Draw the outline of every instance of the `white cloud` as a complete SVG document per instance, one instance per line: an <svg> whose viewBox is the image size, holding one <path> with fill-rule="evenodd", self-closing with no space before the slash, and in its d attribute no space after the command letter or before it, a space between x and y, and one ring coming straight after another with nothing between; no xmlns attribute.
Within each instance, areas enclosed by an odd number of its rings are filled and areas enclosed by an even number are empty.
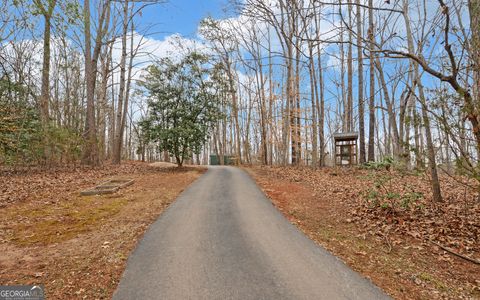
<svg viewBox="0 0 480 300"><path fill-rule="evenodd" d="M178 34L173 34L166 37L162 40L158 40L152 37L142 35L136 31L133 36L133 47L135 51L138 47L137 53L134 59L134 65L143 67L161 58L169 57L173 59L178 59L187 52L193 50L203 52L207 51L205 45L198 39L191 39L183 37ZM112 55L114 61L120 61L121 55L121 39L119 39L115 42ZM127 53L130 54L130 39L127 42Z"/></svg>

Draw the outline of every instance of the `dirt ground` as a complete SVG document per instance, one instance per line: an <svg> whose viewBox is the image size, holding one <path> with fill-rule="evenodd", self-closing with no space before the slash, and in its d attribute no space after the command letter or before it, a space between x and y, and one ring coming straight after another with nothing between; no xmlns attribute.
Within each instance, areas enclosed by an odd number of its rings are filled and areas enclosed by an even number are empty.
<svg viewBox="0 0 480 300"><path fill-rule="evenodd" d="M251 167L247 169L277 208L312 239L340 258L354 269L370 279L396 299L480 299L480 265L468 261L446 251L442 247L469 258L480 260L480 204L477 196L453 178L442 176L441 180L444 203L437 204L432 202L428 179L423 174L399 174L395 172L331 168L314 171L307 168Z"/></svg>
<svg viewBox="0 0 480 300"><path fill-rule="evenodd" d="M128 162L119 166L108 165L97 169L71 168L44 170L1 170L0 175L0 285L29 284L45 284L47 299L110 299L124 269L127 258L147 228L177 196L186 187L204 172L203 168L180 168L162 165L149 166L148 164ZM112 178L131 178L135 180L134 184L113 194L98 196L79 196L80 191Z"/></svg>

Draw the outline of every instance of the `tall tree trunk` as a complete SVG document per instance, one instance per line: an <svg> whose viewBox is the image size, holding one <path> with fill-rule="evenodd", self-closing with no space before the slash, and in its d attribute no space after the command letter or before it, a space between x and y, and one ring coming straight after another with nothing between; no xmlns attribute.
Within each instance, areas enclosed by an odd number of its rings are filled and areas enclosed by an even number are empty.
<svg viewBox="0 0 480 300"><path fill-rule="evenodd" d="M412 107L412 111L411 109L413 123L414 133L414 139L415 147L414 151L416 160L415 161L416 167L419 171L424 169L423 154L423 149L421 141L422 139L422 125L423 125L419 114L418 114L416 106L414 101Z"/></svg>
<svg viewBox="0 0 480 300"><path fill-rule="evenodd" d="M301 106L300 79L300 54L301 54L299 49L300 45L297 43L296 59L295 76L295 117L296 121L295 124L296 130L295 135L296 133L297 148L296 146L297 154L297 165L301 164L302 154L301 124Z"/></svg>
<svg viewBox="0 0 480 300"><path fill-rule="evenodd" d="M109 119L109 113L110 113L108 100L107 95L109 83L109 79L111 71L110 66L112 58L113 45L110 45L104 52L100 57L101 63L101 86L99 92L99 103L101 107L100 111L101 113L101 121L98 126L99 128L100 139L102 147L102 152L100 156L104 159L108 157L110 151L109 146L107 139L107 119Z"/></svg>
<svg viewBox="0 0 480 300"><path fill-rule="evenodd" d="M363 36L363 29L361 9L360 4L360 0L356 0L356 15L357 23L356 21L357 33L357 44L358 66L358 107L359 129L359 163L363 164L366 160L365 137L365 129L364 106L364 90L363 57L363 50L362 46Z"/></svg>
<svg viewBox="0 0 480 300"><path fill-rule="evenodd" d="M90 11L90 5L89 0L84 0L84 9L85 31L84 35L85 41L85 66L86 88L86 97L87 107L86 111L85 138L85 147L83 155L83 163L91 165L99 165L98 148L96 136L95 119L95 107L94 98L96 75L95 68L93 64L91 50Z"/></svg>
<svg viewBox="0 0 480 300"><path fill-rule="evenodd" d="M345 76L345 62L344 35L345 31L343 21L340 25L340 41L339 45L340 59L340 76L341 98L341 102L338 107L339 111L342 115L342 131L347 133L348 129L348 108L346 91ZM340 11L342 8L342 0L339 0L340 6Z"/></svg>
<svg viewBox="0 0 480 300"><path fill-rule="evenodd" d="M87 106L86 113L85 128L84 132L85 142L82 160L83 163L95 166L100 163L98 152L97 135L95 117L95 90L98 58L103 44L103 37L108 28L108 23L104 20L109 18L110 6L110 2L108 1L102 3L97 26L97 31L93 53L91 51L91 25L90 2L89 0L84 0L84 13L85 31L84 35L85 41L85 67L86 89L86 102Z"/></svg>
<svg viewBox="0 0 480 300"><path fill-rule="evenodd" d="M320 43L317 43L317 51L318 79L318 83L319 93L316 95L319 96L320 100L317 99L317 111L319 119L318 122L319 130L318 128L319 140L319 149L320 153L319 158L319 163L321 167L325 166L325 136L324 131L325 109L324 86L323 69ZM321 15L319 12L317 17L314 18L315 24L315 31L317 38L320 38L320 31Z"/></svg>
<svg viewBox="0 0 480 300"><path fill-rule="evenodd" d="M390 126L389 127L393 132L393 156L398 160L400 157L400 141L399 137L398 128L395 115L393 109L393 103L390 97L382 66L378 57L375 57L375 62L378 73L379 80L383 91L383 95L386 103Z"/></svg>
<svg viewBox="0 0 480 300"><path fill-rule="evenodd" d="M238 103L234 77L230 59L227 56L227 73L231 92L232 102L232 110L234 122L235 130L235 138L236 154L238 157L238 161L241 165L242 161L241 149L240 138L240 128L238 116Z"/></svg>
<svg viewBox="0 0 480 300"><path fill-rule="evenodd" d="M114 76L111 76L111 85L110 83L111 89L110 87L111 98L109 114L109 144L108 142L109 154L106 156L112 159L114 150L115 145L115 141L114 139L115 135L116 121L115 115L116 107L115 103L116 98L115 91L115 80ZM113 71L113 60L111 60L110 63L110 67ZM150 160L151 159L151 155L149 159Z"/></svg>
<svg viewBox="0 0 480 300"><path fill-rule="evenodd" d="M246 162L249 164L251 163L251 158L250 151L251 153L250 140L250 127L251 123L252 107L252 91L248 88L247 95L248 102L247 107L247 118L245 128L246 134L245 132L244 149Z"/></svg>
<svg viewBox="0 0 480 300"><path fill-rule="evenodd" d="M470 59L473 63L473 78L474 82L473 87L473 102L479 103L477 102L480 101L480 24L480 1L476 0L469 0L468 3L470 19L471 44L470 47ZM480 156L480 153L477 153L477 156Z"/></svg>
<svg viewBox="0 0 480 300"><path fill-rule="evenodd" d="M130 93L132 76L133 60L135 55L134 50L134 38L133 40L134 32L134 25L132 22L131 26L131 30L130 35L131 33L130 44L130 53L126 81L125 96L122 117L121 121L122 123L120 129L120 136L124 135L126 124L126 120L128 116L129 110L130 100L129 102L130 97ZM129 143L129 154L131 150L131 144L132 132L131 134L133 124L132 122L132 118L130 115L130 128L128 137ZM130 113L132 109L130 106ZM120 155L122 152L120 148L120 150ZM128 156L129 158L132 156Z"/></svg>
<svg viewBox="0 0 480 300"><path fill-rule="evenodd" d="M298 163L297 158L297 149L296 151L297 143L296 136L296 132L295 101L294 88L293 84L294 82L292 66L293 62L292 55L292 46L288 44L288 49L287 66L287 79L286 77L287 84L286 88L287 100L287 104L289 116L290 129L291 151L291 163L294 165Z"/></svg>
<svg viewBox="0 0 480 300"><path fill-rule="evenodd" d="M353 131L353 53L352 55L353 49L353 34L351 29L352 27L352 5L348 3L348 16L349 28L348 33L349 31L348 37L349 41L348 45L347 64L347 131Z"/></svg>
<svg viewBox="0 0 480 300"><path fill-rule="evenodd" d="M258 72L256 72L257 84L259 91L259 98L260 120L260 125L261 147L261 164L268 165L268 159L267 136L267 120L266 122L267 116L266 107L265 82L263 76L263 65L261 60L258 56L256 59L258 68ZM257 42L257 55L260 56L259 44Z"/></svg>
<svg viewBox="0 0 480 300"><path fill-rule="evenodd" d="M434 201L439 202L443 201L442 197L437 169L435 153L433 141L431 132L431 128L429 119L427 111L428 111L423 86L420 81L421 80L419 76L417 76L418 83L417 83L422 110L422 114L426 137L427 145L427 149L428 163L431 179L433 198ZM416 72L418 72L418 65L415 67L417 68Z"/></svg>
<svg viewBox="0 0 480 300"><path fill-rule="evenodd" d="M50 92L50 67L51 51L50 47L51 33L51 20L56 3L56 0L48 1L48 6L45 7L39 0L35 0L34 3L43 15L44 19L43 55L41 87L40 104L40 118L45 138L44 142L45 146L45 153L44 153L46 161L51 160L51 152L49 142L49 135L46 131L50 120L49 110Z"/></svg>
<svg viewBox="0 0 480 300"><path fill-rule="evenodd" d="M368 150L368 161L375 161L374 145L375 123L375 83L374 56L375 58L374 49L374 43L375 45L374 36L374 31L373 8L373 0L368 0L369 10L369 26L368 30L369 44L370 80L369 111L369 127Z"/></svg>
<svg viewBox="0 0 480 300"><path fill-rule="evenodd" d="M440 203L442 199L439 181L436 163L434 146L431 132L430 123L427 112L427 107L426 100L419 70L419 63L411 61L411 64L413 64L414 72L414 81L411 86L417 86L419 93L419 100L422 108L422 112L423 122L425 127L427 144L427 152L429 163L429 168L431 179L431 184L433 196L433 200ZM404 0L404 18L406 26L407 38L408 49L410 53L415 53L414 48L412 30L411 32L410 21L408 14L409 9L408 6L408 1Z"/></svg>
<svg viewBox="0 0 480 300"><path fill-rule="evenodd" d="M123 20L122 43L122 48L120 64L120 77L118 98L116 116L116 126L114 138L114 146L113 150L112 163L116 164L120 164L121 160L121 154L123 138L123 127L125 126L125 122L124 122L126 110L124 108L126 103L125 99L126 81L126 70L127 48L128 20L129 16L128 11L129 5L127 0L123 4Z"/></svg>
<svg viewBox="0 0 480 300"><path fill-rule="evenodd" d="M312 112L311 116L312 120L312 165L315 170L318 164L318 131L317 117L316 106L316 102L318 102L318 90L315 73L315 66L313 54L313 46L311 42L309 42L309 65L310 75L311 97L311 102Z"/></svg>
<svg viewBox="0 0 480 300"><path fill-rule="evenodd" d="M271 166L273 163L273 136L274 132L273 123L273 111L274 103L275 97L274 99L273 76L273 65L272 58L273 57L269 56L269 97L268 119L269 133L269 150L268 152L269 156L268 161ZM270 30L268 30L268 53L271 53L271 43Z"/></svg>
<svg viewBox="0 0 480 300"><path fill-rule="evenodd" d="M43 55L42 74L41 85L40 108L40 117L43 125L47 124L49 120L49 111L50 77L50 55L51 25L51 19L53 11L56 1L48 1L51 3L47 9L49 11L45 11L45 7L43 12L44 20L44 28L43 51Z"/></svg>

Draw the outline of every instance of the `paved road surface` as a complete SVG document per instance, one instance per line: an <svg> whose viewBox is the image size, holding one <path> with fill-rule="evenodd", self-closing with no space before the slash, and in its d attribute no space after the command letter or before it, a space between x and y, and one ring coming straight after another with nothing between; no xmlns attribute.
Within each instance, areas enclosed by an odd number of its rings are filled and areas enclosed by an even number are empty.
<svg viewBox="0 0 480 300"><path fill-rule="evenodd" d="M231 167L212 167L186 190L149 229L129 259L121 281L113 299L250 299L389 299L383 292L326 251L315 244L289 223L262 193L251 178L242 170Z"/></svg>

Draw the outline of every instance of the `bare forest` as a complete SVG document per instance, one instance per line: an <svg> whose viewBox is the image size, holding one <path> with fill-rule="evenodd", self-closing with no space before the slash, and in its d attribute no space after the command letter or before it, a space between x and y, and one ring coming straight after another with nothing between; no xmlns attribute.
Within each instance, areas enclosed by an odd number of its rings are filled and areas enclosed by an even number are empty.
<svg viewBox="0 0 480 300"><path fill-rule="evenodd" d="M233 155L240 164L301 165L315 168L334 165L333 133L358 132L358 164L393 158L406 168L426 170L431 176L436 199L441 201L441 193L435 185L439 170L461 172L475 179L480 178L477 162L480 148L478 69L478 52L477 3L470 1L363 1L330 3L319 1L249 1L229 3L229 18L220 19L206 18L199 24L197 40L185 46L180 37L172 42L179 52L198 51L209 55L209 66L218 66L225 88L217 91L221 96L219 106L223 114L209 130L204 146L190 156L192 162L207 164L209 154ZM103 1L89 2L51 0L3 2L0 33L1 91L2 111L1 160L4 165L42 165L75 164L100 165L109 160L117 164L123 159L150 160L171 158L152 143L147 142L138 122L148 114L147 96L139 86L145 67L159 59L148 45L148 36L155 28L138 25L142 12L158 2Z"/></svg>
<svg viewBox="0 0 480 300"><path fill-rule="evenodd" d="M184 166L218 164L234 164L249 169L273 202L291 212L298 208L271 188L276 180L294 181L318 196L324 187L330 197L350 203L337 210L341 219L370 229L359 232L381 236L380 245L396 248L409 244L401 238L417 230L426 244L466 262L471 273L459 281L468 282L464 290L435 295L440 298L479 297L480 282L472 277L479 265L480 163L480 0L224 0L224 17L206 17L198 23L195 37L174 34L159 41L154 38L162 29L162 23L146 23L142 16L153 9L162 9L169 1L156 0L1 0L0 5L0 171L6 182L0 190L0 208L6 209L31 197L28 178L41 181L41 172L67 172L71 169L101 177L119 170L136 169L135 174L144 174L136 164L162 162ZM337 138L346 136L355 140L349 163L356 166L337 168L346 161L335 145ZM383 275L359 268L396 298L409 298L388 282L382 282ZM422 216L408 228L403 222L420 212ZM303 227L313 240L317 224ZM59 286L56 296L75 295L74 287L65 295ZM307 216L291 215L292 220L308 221ZM187 186L199 174L188 172ZM318 205L316 198L299 205ZM393 226L385 229L377 220ZM337 193L335 186L347 186ZM447 287L463 284L456 281Z"/></svg>

